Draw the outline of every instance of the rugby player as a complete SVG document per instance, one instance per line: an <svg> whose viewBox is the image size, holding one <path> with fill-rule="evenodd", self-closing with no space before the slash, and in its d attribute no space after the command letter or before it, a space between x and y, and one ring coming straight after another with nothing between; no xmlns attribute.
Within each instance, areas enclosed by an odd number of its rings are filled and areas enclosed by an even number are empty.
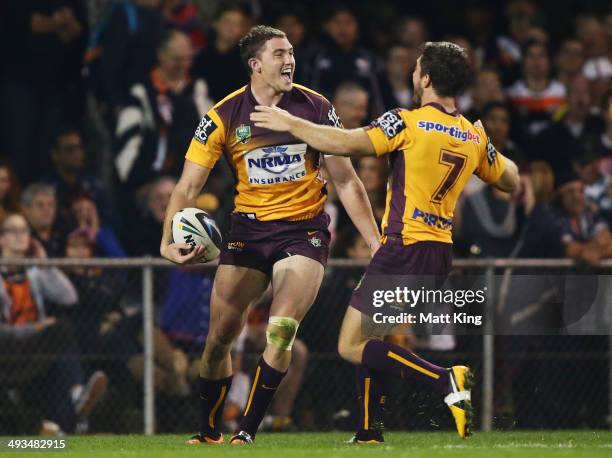
<svg viewBox="0 0 612 458"><path fill-rule="evenodd" d="M518 172L515 164L495 150L479 121L473 125L456 111L456 98L468 85L470 77L468 57L464 49L447 42L429 42L424 45L413 74L416 110L395 109L385 113L367 127L347 130L317 125L286 112L280 107L256 107L257 112L250 116L256 127L291 133L316 149L334 155L388 155L390 171L386 210L382 223L382 245L367 268L362 284L381 275L429 275L444 277L450 272L452 261L452 220L456 202L472 173L503 191L512 192L518 184ZM426 361L401 347L374 337L362 323L371 323L372 301L359 295L363 287L354 291L342 325L338 346L340 355L346 360L358 365L361 420L354 442L383 442L382 433L374 426L382 390L381 376L413 377L439 392L452 412L460 437L464 438L470 434L470 423L472 374L466 366L441 367Z"/></svg>
<svg viewBox="0 0 612 458"><path fill-rule="evenodd" d="M329 217L322 209L326 199L325 183L320 174L323 159L343 204L373 253L378 249L380 235L364 188L348 158L336 157L323 158L321 151L312 148L289 133L279 133L253 126L249 118L256 105L278 106L290 113L318 124L341 126L333 106L321 95L292 81L295 70L293 48L283 32L266 26L256 26L240 42L241 55L250 73L250 83L227 96L213 107L202 119L189 146L182 175L172 194L167 210L160 250L162 256L178 264L195 262L203 256L203 247L198 247L187 253L188 245L171 241L171 219L175 212L184 207L192 206L217 160L224 153L236 177L235 209L231 217L231 231L222 249L212 291L210 328L201 360L200 373L201 422L199 432L188 443L218 444L223 442L220 426L223 407L232 380L231 347L244 325L247 308L257 301L272 280L273 298L267 330L267 345L256 367L244 414L230 444L251 444L267 408L290 363L292 346L300 323L317 295L328 256L330 237L328 229Z"/></svg>

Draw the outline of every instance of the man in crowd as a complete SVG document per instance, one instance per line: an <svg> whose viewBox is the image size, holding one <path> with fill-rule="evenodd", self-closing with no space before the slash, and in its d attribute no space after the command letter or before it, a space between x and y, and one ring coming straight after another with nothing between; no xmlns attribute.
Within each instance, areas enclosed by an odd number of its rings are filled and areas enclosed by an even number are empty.
<svg viewBox="0 0 612 458"><path fill-rule="evenodd" d="M374 54L358 45L359 35L359 24L353 10L347 7L338 6L334 8L325 20L326 39L311 63L312 67L309 83L327 95L333 94L340 84L345 81L352 80L356 81L364 87L371 96L371 112L376 113L382 112L384 106L380 87L378 62Z"/></svg>
<svg viewBox="0 0 612 458"><path fill-rule="evenodd" d="M210 86L210 93L213 100L218 102L229 93L248 82L248 75L241 60L238 45L240 38L247 32L251 22L250 12L244 6L234 3L227 3L218 10L213 26L214 34L210 37L207 45L197 57L194 66L194 75L207 81Z"/></svg>
<svg viewBox="0 0 612 458"><path fill-rule="evenodd" d="M564 86L556 80L552 79L550 75L550 60L547 46L533 39L525 45L523 53L523 78L512 85L507 91L510 101L517 113L520 126L521 140L527 141L543 130L550 124L552 115L565 101L566 91Z"/></svg>
<svg viewBox="0 0 612 458"><path fill-rule="evenodd" d="M22 208L25 216L32 230L32 237L41 242L48 255L52 257L62 257L64 252L65 236L60 229L57 220L57 201L55 190L51 186L40 183L33 183L26 187L22 195Z"/></svg>
<svg viewBox="0 0 612 458"><path fill-rule="evenodd" d="M131 88L129 101L119 114L116 132L117 142L117 154L115 162L119 178L127 192L132 192L137 188L159 175L166 174L178 175L182 167L182 156L189 143L191 136L191 127L212 106L207 83L200 79L192 80L190 76L192 61L192 48L188 37L182 32L174 31L168 33L162 41L158 51L158 64L146 79Z"/></svg>
<svg viewBox="0 0 612 458"><path fill-rule="evenodd" d="M104 223L114 228L119 228L119 217L102 181L86 171L86 156L82 136L79 130L72 126L66 126L59 131L56 137L55 143L51 151L51 158L53 166L48 172L41 177L41 181L54 187L57 199L58 215L63 219L67 219L72 211L71 206L74 198L87 196L93 200Z"/></svg>
<svg viewBox="0 0 612 458"><path fill-rule="evenodd" d="M572 80L568 87L567 109L565 113L561 115L559 120L543 131L532 143L532 152L530 156L534 159L543 159L551 165L556 175L567 173L573 169L573 162L583 153L587 143L591 138L599 136L604 128L601 118L590 114L591 100L588 81L581 75Z"/></svg>

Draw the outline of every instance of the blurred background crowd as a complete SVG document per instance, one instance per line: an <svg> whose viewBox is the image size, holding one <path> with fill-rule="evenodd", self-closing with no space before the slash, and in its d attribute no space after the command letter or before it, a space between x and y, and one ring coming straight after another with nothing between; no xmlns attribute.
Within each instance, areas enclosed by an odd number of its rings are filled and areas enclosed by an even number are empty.
<svg viewBox="0 0 612 458"><path fill-rule="evenodd" d="M237 43L253 24L268 24L285 31L294 48L297 64L295 80L329 97L346 128L361 127L390 108L413 108L411 78L420 44L429 40L448 40L468 49L475 79L457 103L461 113L472 122L481 119L495 147L520 165L521 188L511 196L485 186L474 177L456 210L454 239L457 257L571 258L591 266L612 256L612 24L612 9L608 1L448 0L415 3L396 0L337 2L182 0L4 0L0 5L0 233L1 257L99 257L158 256L162 223L168 200L182 168L185 152L200 118L213 104L249 81L240 57ZM0 344L0 357L57 348L45 365L24 366L4 358L6 386L52 380L52 392L45 394L44 431L87 429L87 418L109 386L108 372L139 382L143 375L141 320L129 274L90 268L56 269L3 269L0 287ZM155 386L157 392L173 397L186 397L197 374L196 358L206 333L211 274L174 269L156 278L157 316ZM367 259L369 251L330 188L326 209L332 217L333 253L338 258ZM232 206L233 180L228 166L219 161L196 205L214 215L224 232ZM333 351L334 337L296 344L291 387L282 393L272 412L279 428L286 426L306 367L308 348ZM353 161L379 222L384 212L387 171L386 159L364 158ZM238 367L243 345L260 348L266 320L265 311L254 311L237 353ZM339 320L359 273L344 273L342 286L326 292L338 302L330 327ZM249 383L248 376L230 399L228 421L235 419ZM104 365L73 357L82 354L105 354ZM80 326L66 326L60 318L67 315ZM93 299L97 307L78 307ZM449 348L442 338L438 349ZM337 404L328 411L341 412Z"/></svg>

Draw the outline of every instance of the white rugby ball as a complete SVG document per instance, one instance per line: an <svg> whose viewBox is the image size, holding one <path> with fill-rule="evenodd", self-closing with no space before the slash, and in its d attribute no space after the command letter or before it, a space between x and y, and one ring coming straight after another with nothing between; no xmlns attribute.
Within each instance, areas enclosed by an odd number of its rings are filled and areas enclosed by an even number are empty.
<svg viewBox="0 0 612 458"><path fill-rule="evenodd" d="M221 234L214 220L204 211L196 208L186 208L179 211L173 216L172 223L172 235L175 243L187 243L193 247L202 246L206 249L202 262L208 262L217 258L220 252L222 241Z"/></svg>

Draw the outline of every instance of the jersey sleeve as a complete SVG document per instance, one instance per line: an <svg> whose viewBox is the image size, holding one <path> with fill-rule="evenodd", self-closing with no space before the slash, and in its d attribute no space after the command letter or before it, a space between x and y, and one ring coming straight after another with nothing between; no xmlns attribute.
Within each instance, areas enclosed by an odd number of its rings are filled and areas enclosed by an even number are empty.
<svg viewBox="0 0 612 458"><path fill-rule="evenodd" d="M215 164L222 154L225 142L225 127L221 119L213 108L203 117L197 127L186 154L186 159L208 168L213 168Z"/></svg>
<svg viewBox="0 0 612 458"><path fill-rule="evenodd" d="M340 128L344 128L340 118L336 112L335 107L328 100L324 99L322 105L322 111L321 116L319 122L322 125L330 126Z"/></svg>
<svg viewBox="0 0 612 458"><path fill-rule="evenodd" d="M482 147L479 147L480 156L478 165L474 173L476 175L481 179L488 184L492 184L498 181L505 169L506 161L505 157L499 152L495 148L483 129L479 129L482 136L487 141L481 143Z"/></svg>
<svg viewBox="0 0 612 458"><path fill-rule="evenodd" d="M405 116L409 111L397 108L385 113L375 120L368 126L364 128L372 143L375 149L376 155L379 156L398 150L406 148L411 140L408 131Z"/></svg>

